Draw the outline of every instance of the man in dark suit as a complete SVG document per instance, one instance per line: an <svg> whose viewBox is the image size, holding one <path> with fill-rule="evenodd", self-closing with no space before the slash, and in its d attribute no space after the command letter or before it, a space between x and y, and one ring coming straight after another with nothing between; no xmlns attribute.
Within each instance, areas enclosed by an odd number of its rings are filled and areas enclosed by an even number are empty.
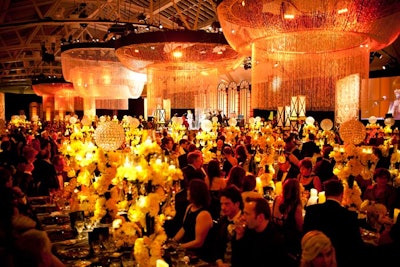
<svg viewBox="0 0 400 267"><path fill-rule="evenodd" d="M298 175L300 171L299 172L299 167L297 166L293 163L286 157L285 158L285 162L278 162L279 169L278 170L276 177L276 181L281 181L282 183L285 179L292 178L297 178Z"/></svg>
<svg viewBox="0 0 400 267"><path fill-rule="evenodd" d="M189 141L186 139L181 138L183 139L179 140L179 144L181 152L181 153L178 157L179 168L183 168L188 165L187 160L188 151Z"/></svg>
<svg viewBox="0 0 400 267"><path fill-rule="evenodd" d="M322 151L322 159L318 161L315 165L314 169L314 173L319 177L322 183L330 179L334 176L333 171L335 163L335 161L329 157L329 154L333 151L333 147L331 146L325 146Z"/></svg>
<svg viewBox="0 0 400 267"><path fill-rule="evenodd" d="M308 141L303 143L301 150L301 156L302 158L309 157L313 157L315 153L316 154L320 153L320 149L319 148L315 142L315 138L314 134L310 133L308 135Z"/></svg>
<svg viewBox="0 0 400 267"><path fill-rule="evenodd" d="M184 177L183 186L184 189L188 188L188 186L189 182L193 179L200 179L205 180L206 174L203 168L203 158L201 152L202 151L196 150L197 151L190 152L187 157L188 165L181 169Z"/></svg>
<svg viewBox="0 0 400 267"><path fill-rule="evenodd" d="M319 230L326 234L331 240L336 250L337 262L339 267L356 266L363 266L362 262L366 258L362 254L364 252L364 244L361 235L356 213L347 209L341 205L344 189L341 181L332 179L324 183L325 189L326 199L325 203L308 206L306 208L306 214L304 218L304 224L303 226L304 234L311 230Z"/></svg>

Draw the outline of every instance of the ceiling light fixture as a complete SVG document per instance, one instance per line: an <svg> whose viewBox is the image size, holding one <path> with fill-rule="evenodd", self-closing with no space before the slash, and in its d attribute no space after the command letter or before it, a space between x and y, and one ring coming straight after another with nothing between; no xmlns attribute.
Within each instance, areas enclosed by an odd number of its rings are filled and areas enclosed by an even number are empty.
<svg viewBox="0 0 400 267"><path fill-rule="evenodd" d="M196 108L195 100L199 98L199 92L204 89L218 84L218 71L228 69L241 59L241 56L229 46L223 34L203 31L175 30L165 30L163 31L156 31L126 36L116 41L116 55L123 65L134 71L146 71L148 78L147 90L148 108L148 114L153 114L158 107L163 106L163 100L170 99L171 108ZM202 102L202 106L212 107L216 108L217 104L214 97L205 97L205 102ZM206 72L210 73L206 77L200 74Z"/></svg>
<svg viewBox="0 0 400 267"><path fill-rule="evenodd" d="M368 79L369 69L368 59L371 51L379 51L393 42L400 33L400 3L396 1L339 1L335 0L317 1L301 0L291 1L281 0L259 1L246 1L244 6L242 0L224 0L219 3L217 7L218 20L221 24L224 34L232 48L242 54L252 55L252 84L251 105L253 109L268 110L276 110L277 106L285 106L287 100L293 95L307 95L310 110L338 110L342 107L338 101L326 101L328 95L333 100L337 94L337 89L352 86L351 94L347 93L346 98L351 100L352 105L351 110L355 113L345 115L358 117L360 98L354 93L360 90L359 80ZM282 79L280 90L274 90L270 85L277 75ZM276 62L280 63L280 68L273 67ZM285 68L284 76L279 69ZM351 75L358 72L358 78ZM337 116L337 123L342 123ZM293 15L288 17L284 15Z"/></svg>

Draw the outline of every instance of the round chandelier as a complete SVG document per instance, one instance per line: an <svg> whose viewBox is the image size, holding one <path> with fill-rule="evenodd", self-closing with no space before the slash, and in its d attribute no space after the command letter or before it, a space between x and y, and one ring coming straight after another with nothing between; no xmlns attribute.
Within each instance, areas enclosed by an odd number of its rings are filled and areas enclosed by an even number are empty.
<svg viewBox="0 0 400 267"><path fill-rule="evenodd" d="M62 69L65 80L72 82L78 95L85 97L94 97L98 99L126 99L130 98L135 99L140 97L146 80L146 75L141 73L136 73L126 68L120 63L115 55L115 51L113 43L75 43L77 44L64 45L61 57Z"/></svg>
<svg viewBox="0 0 400 267"><path fill-rule="evenodd" d="M161 108L165 99L171 100L171 107L182 108L192 108L201 105L208 108L217 108L217 102L216 89L214 97L209 88L216 88L218 83L218 72L227 70L240 62L240 57L237 52L230 47L222 33L211 33L203 31L175 30L164 30L137 34L133 33L116 41L116 55L123 65L134 71L147 71L148 82L147 87L149 113L154 112L156 108ZM206 102L200 101L206 93L207 89L210 95Z"/></svg>
<svg viewBox="0 0 400 267"><path fill-rule="evenodd" d="M48 121L51 119L53 111L58 111L62 117L64 112L69 111L73 112L75 109L75 98L77 95L75 91L72 83L67 82L63 79L57 78L50 78L48 79L42 79L32 80L32 88L36 95L43 97L43 104L46 115L46 120Z"/></svg>
<svg viewBox="0 0 400 267"><path fill-rule="evenodd" d="M399 33L400 17L400 3L396 1L389 1L373 0L369 1L353 0L318 0L314 1L302 0L268 0L262 1L240 0L223 0L217 8L217 14L225 36L234 49L246 54L251 53L252 43L257 46L265 45L264 50L269 51L280 51L296 53L315 53L341 50L368 44L371 50L379 50L392 43Z"/></svg>
<svg viewBox="0 0 400 267"><path fill-rule="evenodd" d="M285 106L292 95L307 95L307 107L312 110L330 111L343 106L350 106L354 113L348 114L348 118L341 118L340 122L357 115L359 95L353 92L359 92L362 85L361 80L368 78L369 66L369 51L382 49L394 41L400 32L400 3L396 1L387 1L373 0L369 1L353 0L338 1L334 0L319 0L315 1L301 0L268 0L262 1L240 0L224 0L217 6L217 13L223 32L231 46L237 51L243 54L252 55L252 108L259 109L274 109L278 106ZM354 93L346 98L348 102L335 105L335 95L338 90Z"/></svg>

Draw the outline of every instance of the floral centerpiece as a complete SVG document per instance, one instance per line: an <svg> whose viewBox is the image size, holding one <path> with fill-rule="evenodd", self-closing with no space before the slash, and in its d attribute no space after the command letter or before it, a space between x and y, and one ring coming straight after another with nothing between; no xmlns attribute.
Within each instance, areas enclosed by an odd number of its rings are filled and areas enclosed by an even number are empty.
<svg viewBox="0 0 400 267"><path fill-rule="evenodd" d="M86 215L90 215L92 220L108 223L118 219L121 223L119 227L114 232L118 247L134 245L133 251L136 261L142 266L156 266L156 260L162 257L162 245L167 238L162 226L165 219L174 216L174 195L176 191L175 187L183 177L180 169L162 160L162 151L159 145L148 136L145 140L140 139L136 146L131 137L125 139L132 141L124 149L106 150L84 137L80 129L81 125L77 122L69 139L65 141L59 151L65 156L69 170L68 174L71 179L65 190L71 202L71 210L84 210ZM126 217L122 216L120 212L127 213Z"/></svg>
<svg viewBox="0 0 400 267"><path fill-rule="evenodd" d="M360 177L367 180L372 178L374 168L377 158L372 153L372 147L363 147L352 144L347 144L343 146L336 146L329 156L334 159L336 163L333 172L343 183L345 188L343 204L348 207L359 209L362 202L361 199L361 190L359 187L355 178Z"/></svg>

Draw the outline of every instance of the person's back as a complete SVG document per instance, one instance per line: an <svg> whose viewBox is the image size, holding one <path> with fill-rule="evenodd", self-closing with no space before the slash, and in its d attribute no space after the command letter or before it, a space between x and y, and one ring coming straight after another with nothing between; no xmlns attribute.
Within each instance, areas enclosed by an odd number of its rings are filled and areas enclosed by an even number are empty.
<svg viewBox="0 0 400 267"><path fill-rule="evenodd" d="M296 179L286 179L283 184L283 189L281 194L275 197L273 204L272 211L272 220L281 227L283 233L285 237L285 245L289 254L296 260L298 260L300 252L300 242L303 232L303 211L301 198L300 194L300 182Z"/></svg>
<svg viewBox="0 0 400 267"><path fill-rule="evenodd" d="M320 230L330 238L336 250L337 256L338 266L355 266L360 264L363 259L362 255L364 246L361 236L356 213L349 210L342 206L341 203L343 196L343 185L341 181L332 179L324 183L326 198L326 202L321 204L312 205L306 207L303 229L305 233L312 230Z"/></svg>
<svg viewBox="0 0 400 267"><path fill-rule="evenodd" d="M327 146L323 148L322 153L322 159L315 164L314 168L314 172L320 179L322 183L334 177L334 175L333 171L335 163L333 159L330 159L329 154L333 151L333 147L331 146Z"/></svg>
<svg viewBox="0 0 400 267"><path fill-rule="evenodd" d="M313 157L315 153L316 154L320 152L319 148L316 144L314 138L315 140L315 138L314 134L310 133L309 134L309 139L307 142L303 143L301 150L301 154L302 158L309 157Z"/></svg>

